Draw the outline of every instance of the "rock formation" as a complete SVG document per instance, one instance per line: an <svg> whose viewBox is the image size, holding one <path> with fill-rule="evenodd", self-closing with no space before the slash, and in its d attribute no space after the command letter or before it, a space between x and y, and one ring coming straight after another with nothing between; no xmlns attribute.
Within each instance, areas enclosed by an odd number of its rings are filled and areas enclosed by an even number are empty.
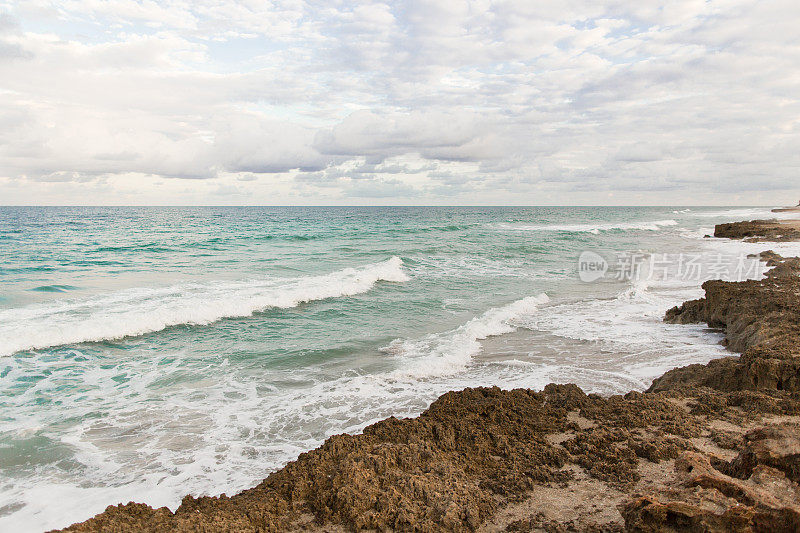
<svg viewBox="0 0 800 533"><path fill-rule="evenodd" d="M800 212L800 202L798 202L797 206L772 209L772 212Z"/></svg>
<svg viewBox="0 0 800 533"><path fill-rule="evenodd" d="M716 226L714 235L715 237L735 239L742 239L748 242L784 242L800 240L800 228L796 221L761 220L750 221L720 224Z"/></svg>
<svg viewBox="0 0 800 533"><path fill-rule="evenodd" d="M711 327L724 328L728 347L734 351L743 353L741 357L716 360L707 365L692 365L671 371L654 381L650 391L672 389L679 385L712 387L722 390L753 390L758 389L800 391L800 276L800 258L784 259L770 251L761 255L772 268L765 279L741 282L709 281L703 284L706 296L701 299L687 302L667 312L665 320L674 323L706 322Z"/></svg>

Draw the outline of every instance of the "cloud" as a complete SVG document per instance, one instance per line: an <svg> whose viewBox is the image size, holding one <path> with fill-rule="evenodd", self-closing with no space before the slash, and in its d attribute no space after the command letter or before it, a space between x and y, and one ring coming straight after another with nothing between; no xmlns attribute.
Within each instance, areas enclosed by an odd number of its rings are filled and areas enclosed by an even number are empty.
<svg viewBox="0 0 800 533"><path fill-rule="evenodd" d="M375 179L361 180L352 184L344 189L344 195L348 197L367 198L415 198L419 196L419 192L411 186L396 179L383 180Z"/></svg>
<svg viewBox="0 0 800 533"><path fill-rule="evenodd" d="M186 3L87 0L0 2L0 194L13 183L15 199L33 201L56 184L96 187L98 201L114 202L139 184L144 197L159 190L155 180L192 179L200 201L212 197L323 202L356 198L407 201L519 202L520 195L549 191L551 202L564 203L592 191L608 191L635 201L682 199L690 188L696 198L738 198L751 190L778 201L796 186L800 157L800 45L795 30L800 8L795 2L677 0L666 5L568 0L557 5L516 0L478 1L314 3L301 0L276 0L258 3L210 0Z"/></svg>
<svg viewBox="0 0 800 533"><path fill-rule="evenodd" d="M315 138L314 147L322 153L349 156L376 156L378 161L396 155L417 152L427 152L427 159L451 159L444 154L463 154L469 156L469 149L482 145L481 139L485 128L481 124L479 118L468 114L444 111L412 111L405 113L377 113L365 110L352 113L332 128L319 131ZM482 155L475 153L476 158Z"/></svg>

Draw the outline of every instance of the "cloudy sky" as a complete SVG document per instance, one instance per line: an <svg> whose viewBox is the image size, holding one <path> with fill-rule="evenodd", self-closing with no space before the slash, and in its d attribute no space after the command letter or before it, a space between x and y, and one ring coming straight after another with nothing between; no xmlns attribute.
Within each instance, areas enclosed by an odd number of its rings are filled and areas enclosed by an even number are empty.
<svg viewBox="0 0 800 533"><path fill-rule="evenodd" d="M155 1L149 0L0 0L0 204L781 204L800 200L800 4L795 0L675 0L662 5L646 1L417 0L388 2L212 0Z"/></svg>

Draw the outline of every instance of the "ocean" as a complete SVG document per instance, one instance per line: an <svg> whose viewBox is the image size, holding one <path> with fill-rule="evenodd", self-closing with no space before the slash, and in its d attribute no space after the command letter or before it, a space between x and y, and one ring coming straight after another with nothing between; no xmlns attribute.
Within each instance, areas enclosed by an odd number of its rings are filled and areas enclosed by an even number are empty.
<svg viewBox="0 0 800 533"><path fill-rule="evenodd" d="M759 277L762 265L746 255L766 246L705 238L719 222L775 216L765 208L379 207L0 207L0 531L32 531L65 526L103 511L108 505L132 500L175 509L183 495L232 494L250 486L333 434L357 431L387 416L415 416L443 392L474 386L541 388L549 382L576 383L589 393L612 394L644 389L667 369L723 356L722 335L701 325L663 324L666 309L700 295L703 279ZM775 244L776 251L797 254L796 244Z"/></svg>

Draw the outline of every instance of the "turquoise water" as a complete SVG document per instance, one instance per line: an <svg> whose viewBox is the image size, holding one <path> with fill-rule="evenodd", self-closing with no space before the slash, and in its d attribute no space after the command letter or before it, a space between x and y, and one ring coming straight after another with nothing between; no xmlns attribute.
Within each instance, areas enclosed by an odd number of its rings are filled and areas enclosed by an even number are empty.
<svg viewBox="0 0 800 533"><path fill-rule="evenodd" d="M669 307L698 294L699 279L579 281L576 261L581 252L654 254L671 253L725 254L730 263L743 249L702 237L716 222L762 215L766 210L707 208L30 208L1 207L0 224L0 529L22 531L64 526L102 511L107 505L132 499L175 508L183 494L231 493L246 488L332 434L355 431L388 415L411 416L444 391L478 385L540 387L551 381L576 382L587 390L606 394L644 388L666 368L721 356L720 335L699 326L667 326L659 320Z"/></svg>

